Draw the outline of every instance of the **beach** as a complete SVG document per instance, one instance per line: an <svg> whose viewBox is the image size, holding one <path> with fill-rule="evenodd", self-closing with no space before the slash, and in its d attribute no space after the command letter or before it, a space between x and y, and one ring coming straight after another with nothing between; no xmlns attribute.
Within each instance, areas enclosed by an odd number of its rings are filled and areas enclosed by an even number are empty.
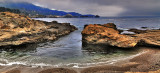
<svg viewBox="0 0 160 73"><path fill-rule="evenodd" d="M155 72L153 73L158 73L160 68L160 61L159 56L160 58L160 52L159 48L142 47L140 47L138 48L143 50L143 53L137 55L133 57L120 60L112 64L108 65L102 65L96 66L85 68L63 68L47 67L34 67L19 65L3 66L0 67L1 68L0 72L3 73L126 73L124 72L129 73L136 73L134 72L141 73L150 73Z"/></svg>

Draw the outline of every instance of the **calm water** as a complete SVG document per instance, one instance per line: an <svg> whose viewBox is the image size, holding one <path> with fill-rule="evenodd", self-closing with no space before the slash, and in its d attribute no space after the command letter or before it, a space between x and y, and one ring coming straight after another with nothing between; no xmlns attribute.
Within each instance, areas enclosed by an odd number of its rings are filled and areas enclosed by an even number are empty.
<svg viewBox="0 0 160 73"><path fill-rule="evenodd" d="M36 20L41 20L50 22L53 21L57 21L61 23L70 23L80 29L78 30L77 30L66 36L65 36L54 42L50 42L38 44L32 44L17 50L13 51L1 51L0 56L0 65L7 65L20 64L32 66L45 66L64 67L85 67L102 64L112 64L119 60L125 59L127 58L131 58L144 52L139 49L127 50L122 50L111 48L105 48L100 46L97 48L102 48L107 50L102 52L97 52L85 50L82 48L81 35L81 31L83 30L83 26L86 24L100 24L111 23L115 23L119 29L123 29L125 30L131 28L136 28L140 29L142 27L149 27L146 29L159 29L160 27L160 18L156 18L158 17L154 18L36 18ZM111 50L111 54L110 52Z"/></svg>

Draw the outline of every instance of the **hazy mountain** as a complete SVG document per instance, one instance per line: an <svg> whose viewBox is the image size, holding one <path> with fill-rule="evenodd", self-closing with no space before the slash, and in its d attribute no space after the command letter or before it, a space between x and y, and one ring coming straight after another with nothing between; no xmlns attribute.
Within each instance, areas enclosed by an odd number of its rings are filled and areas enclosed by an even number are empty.
<svg viewBox="0 0 160 73"><path fill-rule="evenodd" d="M96 15L84 15L74 12L67 12L63 11L53 10L46 8L38 6L35 5L30 3L24 2L17 2L19 3L15 2L3 2L5 3L0 3L0 7L12 8L13 9L18 9L22 12L27 14L27 13L31 15L39 14L40 15L54 15L63 16L68 14L72 14L70 15L80 17L83 16L93 17Z"/></svg>

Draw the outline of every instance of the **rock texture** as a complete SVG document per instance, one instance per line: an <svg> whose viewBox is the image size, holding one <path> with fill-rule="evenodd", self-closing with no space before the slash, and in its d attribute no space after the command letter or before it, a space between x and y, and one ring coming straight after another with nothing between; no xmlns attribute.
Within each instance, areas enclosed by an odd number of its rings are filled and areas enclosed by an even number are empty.
<svg viewBox="0 0 160 73"><path fill-rule="evenodd" d="M160 45L160 30L145 30L147 31L137 34L131 36L134 37L138 40L138 45L152 46L156 46L159 47Z"/></svg>
<svg viewBox="0 0 160 73"><path fill-rule="evenodd" d="M118 47L125 48L131 48L136 46L137 45L145 45L156 46L160 46L160 40L159 42L160 36L160 30L148 30L144 31L136 30L131 30L138 34L132 35L124 35L120 34L120 32L121 31L117 30L116 25L112 23L108 23L108 24L101 25L95 24L86 25L83 31L82 32L82 39L83 43L88 44L101 44L105 45Z"/></svg>
<svg viewBox="0 0 160 73"><path fill-rule="evenodd" d="M54 21L52 22L47 22L34 20L29 18L30 17L19 15L20 14L16 14L8 12L1 12L0 15L0 46L17 45L32 43L37 43L46 41L50 41L55 40L61 36L68 34L73 31L77 29L77 28L73 26L68 23L58 23Z"/></svg>

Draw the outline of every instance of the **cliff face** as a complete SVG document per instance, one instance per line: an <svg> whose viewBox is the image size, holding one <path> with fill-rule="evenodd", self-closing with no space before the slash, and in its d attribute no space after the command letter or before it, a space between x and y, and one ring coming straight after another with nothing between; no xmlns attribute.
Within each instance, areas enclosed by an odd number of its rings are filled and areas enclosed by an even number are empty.
<svg viewBox="0 0 160 73"><path fill-rule="evenodd" d="M0 46L14 45L18 45L30 43L37 43L46 41L50 41L54 40L63 35L69 34L71 32L77 29L77 28L73 26L68 23L58 23L54 21L55 22L48 22L33 20L26 16L23 16L21 15L8 12L1 12L0 15Z"/></svg>
<svg viewBox="0 0 160 73"><path fill-rule="evenodd" d="M133 35L124 35L119 33L121 32L117 30L116 25L112 23L107 23L109 24L100 25L94 24L86 25L83 31L82 32L82 39L83 43L90 44L101 44L105 45L118 47L125 48L131 48L136 46L137 45L145 45L156 46L160 46L160 41L157 39L160 39L160 30L146 30L145 32Z"/></svg>

